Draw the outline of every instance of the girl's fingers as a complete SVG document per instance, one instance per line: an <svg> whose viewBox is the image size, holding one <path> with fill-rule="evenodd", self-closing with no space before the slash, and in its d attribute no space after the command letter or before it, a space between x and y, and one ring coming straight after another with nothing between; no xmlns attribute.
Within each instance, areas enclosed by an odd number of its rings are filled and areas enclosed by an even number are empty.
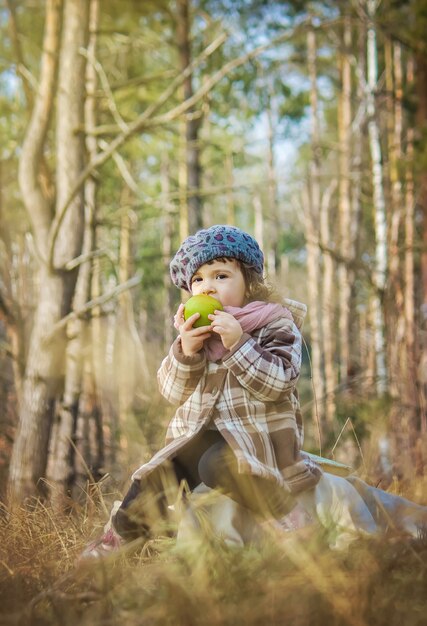
<svg viewBox="0 0 427 626"><path fill-rule="evenodd" d="M184 323L184 319L183 315L184 305L180 304L174 317L174 325L177 330L179 330L179 327Z"/></svg>
<svg viewBox="0 0 427 626"><path fill-rule="evenodd" d="M189 327L191 327L194 322L200 317L200 315L199 313L195 313L185 320L184 326ZM182 318L183 319L184 319L183 315Z"/></svg>
<svg viewBox="0 0 427 626"><path fill-rule="evenodd" d="M221 319L231 318L236 319L231 314L224 311L219 310L215 310L213 314L209 314L208 317L208 318L212 320L217 319Z"/></svg>
<svg viewBox="0 0 427 626"><path fill-rule="evenodd" d="M176 312L175 317L183 317L184 305L181 303L178 308Z"/></svg>
<svg viewBox="0 0 427 626"><path fill-rule="evenodd" d="M210 330L210 326L202 326L197 328L193 328L193 325L196 320L200 317L200 313L195 313L187 319L182 325L182 328L187 331L195 331L197 336L201 333L206 332Z"/></svg>
<svg viewBox="0 0 427 626"><path fill-rule="evenodd" d="M204 334L208 335L209 337L212 329L212 327L210 326L202 326L204 327L200 327L193 329L192 328L193 334L193 336L199 338Z"/></svg>
<svg viewBox="0 0 427 626"><path fill-rule="evenodd" d="M215 312L214 314L209 314L208 317L207 315L208 319L213 320L211 321L217 320L219 319L219 315Z"/></svg>

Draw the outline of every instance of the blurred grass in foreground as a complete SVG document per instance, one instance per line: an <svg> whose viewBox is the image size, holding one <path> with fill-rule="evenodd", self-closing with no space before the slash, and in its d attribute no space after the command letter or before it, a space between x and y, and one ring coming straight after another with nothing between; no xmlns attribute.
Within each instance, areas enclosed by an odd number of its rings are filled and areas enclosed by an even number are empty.
<svg viewBox="0 0 427 626"><path fill-rule="evenodd" d="M92 502L90 508L60 516L37 502L32 510L2 511L0 522L0 625L18 625L149 626L158 625L183 626L210 625L233 626L237 625L348 626L424 626L427 622L427 531L422 529L417 540L394 536L378 539L359 539L345 552L330 551L321 536L286 534L285 539L269 536L261 547L230 548L207 533L202 544L176 546L174 540L163 538L140 547L133 545L118 556L81 563L76 561L89 537L99 533L105 516Z"/></svg>

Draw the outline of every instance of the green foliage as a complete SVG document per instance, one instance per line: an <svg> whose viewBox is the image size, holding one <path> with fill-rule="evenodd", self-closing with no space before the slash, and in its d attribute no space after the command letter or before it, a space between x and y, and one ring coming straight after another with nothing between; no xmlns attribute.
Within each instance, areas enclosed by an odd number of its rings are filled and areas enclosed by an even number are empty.
<svg viewBox="0 0 427 626"><path fill-rule="evenodd" d="M372 422L372 416L375 415L375 420L376 424L386 425L389 417L393 402L391 397L385 395L380 398L374 397L368 398L365 394L361 395L351 393L338 396L336 415L337 422L342 426L349 417L352 421L354 426L362 429Z"/></svg>
<svg viewBox="0 0 427 626"><path fill-rule="evenodd" d="M288 256L293 256L295 253L298 254L304 246L305 243L304 234L296 229L292 227L282 230L278 245L279 252Z"/></svg>
<svg viewBox="0 0 427 626"><path fill-rule="evenodd" d="M356 390L355 393L344 393L337 396L335 419L336 425L335 434L329 434L329 441L325 441L325 448L332 448L335 443L334 438L341 430L345 425L351 423L346 432L345 437L354 438L354 434L360 443L370 434L371 425L375 423L375 428L381 428L386 429L390 419L390 415L393 404L392 399L386 395L380 398L376 397L366 397L366 395L359 395Z"/></svg>

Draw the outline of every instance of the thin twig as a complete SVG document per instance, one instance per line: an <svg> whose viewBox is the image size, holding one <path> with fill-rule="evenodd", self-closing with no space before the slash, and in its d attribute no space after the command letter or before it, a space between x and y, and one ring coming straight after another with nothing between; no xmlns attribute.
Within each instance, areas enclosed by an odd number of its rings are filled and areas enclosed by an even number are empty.
<svg viewBox="0 0 427 626"><path fill-rule="evenodd" d="M310 373L310 377L312 388L314 401L316 422L318 433L319 456L322 456L322 448L321 431L319 414L318 410L317 397L313 379L312 371L312 364L310 354L304 337L302 337L303 342L306 349L307 354L309 362Z"/></svg>
<svg viewBox="0 0 427 626"><path fill-rule="evenodd" d="M350 423L354 437L356 441L359 451L363 466L365 472L367 472L367 469L362 449L356 432L353 425L352 418L348 417L340 432L336 441L330 453L332 457L336 448L341 437L349 422Z"/></svg>
<svg viewBox="0 0 427 626"><path fill-rule="evenodd" d="M334 451L335 449L347 425L347 424L350 420L349 416L341 429L341 430L332 449L330 453L332 457L334 453Z"/></svg>
<svg viewBox="0 0 427 626"><path fill-rule="evenodd" d="M109 517L110 513L105 503L103 495L99 487L97 482L94 477L83 456L73 440L67 436L67 439L82 463L93 485L97 487L98 495L99 493L101 505L106 516Z"/></svg>
<svg viewBox="0 0 427 626"><path fill-rule="evenodd" d="M209 46L205 50L197 59L184 70L158 100L149 107L133 122L128 126L128 130L120 134L109 144L109 148L100 153L90 162L77 179L64 204L56 215L49 233L48 258L49 267L53 269L53 258L55 242L61 225L67 211L76 194L86 180L96 168L104 164L132 135L146 128L170 123L191 108L201 99L223 78L233 70L259 55L275 45L286 42L306 27L307 23L303 22L290 32L283 34L267 43L256 48L226 64L205 82L199 90L191 97L165 114L153 117L154 113L166 102L192 71L224 41L225 35L221 36Z"/></svg>
<svg viewBox="0 0 427 626"><path fill-rule="evenodd" d="M93 54L88 54L86 50L81 50L81 53L86 57L88 61L94 68L100 78L100 80L107 98L109 108L114 119L122 132L127 132L128 126L121 116L119 112L105 72L99 61L95 58Z"/></svg>
<svg viewBox="0 0 427 626"><path fill-rule="evenodd" d="M93 250L87 253L79 255L79 256L74 258L67 262L65 266L65 270L70 271L74 269L80 265L92 259L104 256L106 256L112 260L108 249L106 247L101 249Z"/></svg>
<svg viewBox="0 0 427 626"><path fill-rule="evenodd" d="M358 437L353 424L352 420L350 418L350 423L359 451L362 461L365 473L366 471L367 473L367 469L363 453Z"/></svg>
<svg viewBox="0 0 427 626"><path fill-rule="evenodd" d="M112 290L87 302L82 308L71 312L60 320L54 325L52 330L45 339L46 343L52 340L57 332L66 326L69 321L78 318L84 317L90 310L107 302L123 292L135 287L142 281L142 275L136 275L127 281L118 285Z"/></svg>
<svg viewBox="0 0 427 626"><path fill-rule="evenodd" d="M114 152L112 157L116 164L119 171L128 187L133 193L138 194L139 189L137 184L128 168L124 159L118 152ZM104 140L99 140L99 147L105 150L108 149L108 143Z"/></svg>
<svg viewBox="0 0 427 626"><path fill-rule="evenodd" d="M116 150L128 140L132 135L136 133L159 108L164 105L178 88L194 70L199 65L215 51L225 41L226 37L223 33L221 36L216 39L182 72L179 75L163 93L157 101L150 106L133 122L128 127L126 131L121 133L117 138L110 143L108 150L98 154L92 159L84 170L77 179L64 204L57 213L51 227L49 235L48 256L48 263L49 267L53 268L53 261L54 249L59 230L68 208L82 185L96 168L100 166L108 160Z"/></svg>

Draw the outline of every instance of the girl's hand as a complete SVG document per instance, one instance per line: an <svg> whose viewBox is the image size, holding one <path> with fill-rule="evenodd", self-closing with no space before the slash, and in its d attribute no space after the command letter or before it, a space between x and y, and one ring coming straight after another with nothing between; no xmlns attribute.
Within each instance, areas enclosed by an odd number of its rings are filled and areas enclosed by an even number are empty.
<svg viewBox="0 0 427 626"><path fill-rule="evenodd" d="M182 351L185 356L192 356L199 352L202 349L204 341L211 336L211 327L207 326L195 328L192 327L195 321L201 316L198 312L194 314L186 320L184 320L184 304L180 304L177 312L174 317L174 326L179 332L181 339Z"/></svg>
<svg viewBox="0 0 427 626"><path fill-rule="evenodd" d="M212 322L211 327L214 332L220 335L223 345L227 349L231 349L240 339L243 334L242 328L239 322L231 314L224 311L215 310L214 314L207 315Z"/></svg>

